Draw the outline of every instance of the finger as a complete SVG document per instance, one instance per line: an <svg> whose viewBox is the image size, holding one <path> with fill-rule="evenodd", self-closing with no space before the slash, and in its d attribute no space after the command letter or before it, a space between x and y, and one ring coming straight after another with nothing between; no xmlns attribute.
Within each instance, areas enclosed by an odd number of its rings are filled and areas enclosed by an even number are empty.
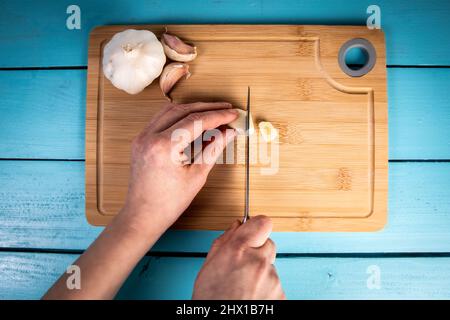
<svg viewBox="0 0 450 320"><path fill-rule="evenodd" d="M194 159L193 166L191 166L191 170L195 170L200 171L200 174L208 174L216 163L218 159L223 153L223 151L227 145L233 141L237 134L235 130L231 129L227 129L223 131L215 129L211 141L212 142L207 143L201 152L196 155ZM208 131L210 132L214 130Z"/></svg>
<svg viewBox="0 0 450 320"><path fill-rule="evenodd" d="M167 129L191 113L209 111L215 110L228 109L232 108L231 104L227 102L216 102L212 103L200 102L188 104L170 104L158 117L155 121L151 123L151 130L154 132L159 132L163 131Z"/></svg>
<svg viewBox="0 0 450 320"><path fill-rule="evenodd" d="M272 266L269 272L269 276L272 282L273 283L272 288L270 291L270 298L268 299L275 300L285 300L286 298L280 279L276 270L274 266Z"/></svg>
<svg viewBox="0 0 450 320"><path fill-rule="evenodd" d="M161 117L172 108L173 108L175 104L171 103L165 103L159 111L151 118L149 122L146 126L145 129L149 129L152 131L151 129L154 124L158 122Z"/></svg>
<svg viewBox="0 0 450 320"><path fill-rule="evenodd" d="M231 236L235 230L239 227L240 223L240 221L239 220L235 220L230 226L229 228L225 230L223 234L219 236L213 244L213 246L218 247L224 244Z"/></svg>
<svg viewBox="0 0 450 320"><path fill-rule="evenodd" d="M225 242L230 238L232 234L240 225L240 221L238 220L234 220L230 226L222 235L223 242Z"/></svg>
<svg viewBox="0 0 450 320"><path fill-rule="evenodd" d="M206 258L207 260L217 253L221 246L229 240L236 229L240 226L240 222L239 220L235 220L227 230L214 241L208 253Z"/></svg>
<svg viewBox="0 0 450 320"><path fill-rule="evenodd" d="M165 134L172 136L174 135L183 139L178 142L181 149L180 152L193 141L201 135L202 135L203 131L214 129L222 125L230 123L238 117L238 111L234 109L223 109L219 110L191 113L164 131Z"/></svg>
<svg viewBox="0 0 450 320"><path fill-rule="evenodd" d="M264 245L269 237L272 230L272 221L268 217L260 215L261 216L256 216L248 220L237 229L235 233L235 241L253 248L258 248Z"/></svg>
<svg viewBox="0 0 450 320"><path fill-rule="evenodd" d="M259 248L255 249L256 250L264 257L265 257L270 264L272 264L275 262L276 256L276 246L274 242L270 239L266 239L268 240Z"/></svg>
<svg viewBox="0 0 450 320"><path fill-rule="evenodd" d="M187 154L183 153L182 152L179 156L178 162L182 165L186 165L190 164L191 159Z"/></svg>
<svg viewBox="0 0 450 320"><path fill-rule="evenodd" d="M195 139L191 144L191 150L190 150L192 162L190 163L201 163L201 152L202 154L204 148L211 143L211 139L208 139L207 137L211 131L215 131L217 129L212 129L214 130L209 130Z"/></svg>

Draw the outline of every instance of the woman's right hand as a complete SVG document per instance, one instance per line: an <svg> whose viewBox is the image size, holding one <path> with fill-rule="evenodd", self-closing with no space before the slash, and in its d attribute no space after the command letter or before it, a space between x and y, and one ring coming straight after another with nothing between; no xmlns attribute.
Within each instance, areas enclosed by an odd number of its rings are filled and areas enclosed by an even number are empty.
<svg viewBox="0 0 450 320"><path fill-rule="evenodd" d="M225 233L215 240L203 266L198 275L194 286L193 299L230 299L234 300L247 299L286 299L274 265L276 254L275 244L269 238L272 227L271 219L264 216L255 216L244 224L236 220Z"/></svg>

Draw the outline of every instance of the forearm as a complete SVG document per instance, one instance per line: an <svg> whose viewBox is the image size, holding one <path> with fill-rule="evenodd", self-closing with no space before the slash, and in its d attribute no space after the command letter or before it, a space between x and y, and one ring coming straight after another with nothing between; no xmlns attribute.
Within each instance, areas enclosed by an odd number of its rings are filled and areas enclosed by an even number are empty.
<svg viewBox="0 0 450 320"><path fill-rule="evenodd" d="M64 274L47 293L43 298L50 299L108 299L113 298L127 277L141 258L154 244L164 231L172 225L186 209L203 186L210 171L226 145L234 139L236 131L229 133L220 130L209 145L202 157L209 160L196 163L186 163L185 148L197 139L202 132L228 124L237 119L239 112L233 109L230 103L198 103L180 105L169 104L162 108L138 136L132 140L129 186L125 207L89 248L74 264L78 266L81 274L80 289L70 289L67 285L68 280L73 279L75 274ZM174 140L180 131L186 133L179 139ZM203 130L198 130L197 126L200 121Z"/></svg>
<svg viewBox="0 0 450 320"><path fill-rule="evenodd" d="M74 264L80 268L81 274L81 289L68 289L66 281L69 275L65 273L46 294L43 299L112 299L116 294L125 280L139 261L154 244L165 230L165 227L155 218L155 223L144 230L133 225L128 219L128 214L122 211L105 229L97 239Z"/></svg>

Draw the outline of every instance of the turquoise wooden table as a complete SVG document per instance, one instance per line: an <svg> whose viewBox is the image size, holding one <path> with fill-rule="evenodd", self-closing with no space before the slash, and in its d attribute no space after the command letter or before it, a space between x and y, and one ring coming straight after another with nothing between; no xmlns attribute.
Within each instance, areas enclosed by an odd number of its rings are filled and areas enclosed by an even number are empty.
<svg viewBox="0 0 450 320"><path fill-rule="evenodd" d="M276 1L260 0L206 1L112 1L79 0L75 1L27 1L2 1L0 8L0 179L0 298L38 299L72 261L85 250L102 229L87 225L84 212L84 147L85 97L88 33L93 26L106 24L228 23L353 24L364 25L368 16L366 9L373 1L334 1L298 0ZM277 245L279 254L276 264L287 295L291 299L408 298L450 298L450 23L450 1L405 1L379 0L375 2L381 9L381 23L386 35L388 70L389 138L389 223L383 231L375 233L274 233L273 238ZM193 281L211 242L220 233L201 231L169 231L137 267L120 292L118 298L156 298L161 299L190 298ZM67 29L67 7L76 4L81 10L81 29Z"/></svg>

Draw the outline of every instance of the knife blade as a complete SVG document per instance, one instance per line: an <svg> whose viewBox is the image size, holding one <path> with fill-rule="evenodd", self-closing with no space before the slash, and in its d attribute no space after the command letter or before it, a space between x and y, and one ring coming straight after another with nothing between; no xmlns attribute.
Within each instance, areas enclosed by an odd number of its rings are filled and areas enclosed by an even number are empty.
<svg viewBox="0 0 450 320"><path fill-rule="evenodd" d="M243 224L250 218L249 213L249 165L250 147L250 143L249 139L250 135L250 87L248 87L247 98L246 120L245 133L246 134L245 141L245 153L246 151L245 160L245 199L244 216L242 222Z"/></svg>

